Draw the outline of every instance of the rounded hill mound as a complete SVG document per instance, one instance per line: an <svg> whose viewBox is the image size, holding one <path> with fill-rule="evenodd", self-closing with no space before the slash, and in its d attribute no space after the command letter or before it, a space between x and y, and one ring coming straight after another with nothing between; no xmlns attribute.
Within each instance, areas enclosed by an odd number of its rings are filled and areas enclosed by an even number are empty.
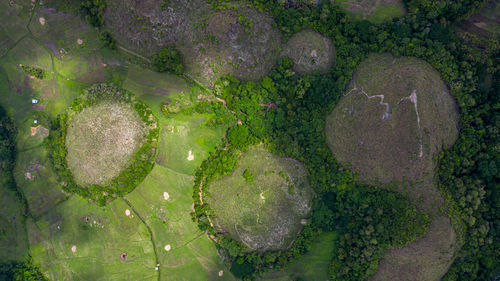
<svg viewBox="0 0 500 281"><path fill-rule="evenodd" d="M389 55L370 55L359 67L347 91L327 120L326 129L327 143L335 157L342 163L350 163L355 170L359 171L360 181L377 181L388 183L394 180L400 181L421 179L433 170L433 155L444 146L452 145L458 134L457 122L458 112L456 104L438 73L427 63L415 58L396 58Z"/></svg>
<svg viewBox="0 0 500 281"><path fill-rule="evenodd" d="M285 47L282 55L290 58L294 63L294 70L300 74L307 74L315 72L320 72L325 73L333 65L335 54L335 48L331 40L323 36L319 33L311 30L303 30L290 38Z"/></svg>
<svg viewBox="0 0 500 281"><path fill-rule="evenodd" d="M103 204L107 201L132 191L138 183L142 181L152 168L156 152L156 148L159 131L156 118L149 107L137 100L131 93L111 85L99 84L87 89L83 95L74 101L68 113L60 115L49 137L49 144L53 163L63 187L67 191L76 193Z"/></svg>
<svg viewBox="0 0 500 281"><path fill-rule="evenodd" d="M66 145L68 149L67 162L68 160L68 166L73 173L76 182L80 185L88 185L92 184L103 185L107 184L113 178L119 175L120 171L124 169L132 156L139 148L143 141L145 132L143 123L138 114L129 103L113 101L105 101L84 109L73 117L67 129Z"/></svg>
<svg viewBox="0 0 500 281"><path fill-rule="evenodd" d="M310 202L312 195L307 179L306 171L302 164L296 160L284 158L272 155L261 146L253 147L243 154L236 169L230 176L226 176L209 184L208 189L210 196L206 199L214 214L214 223L217 230L223 233L228 233L231 238L241 242L251 250L256 251L280 250L288 248L301 229L311 209Z"/></svg>

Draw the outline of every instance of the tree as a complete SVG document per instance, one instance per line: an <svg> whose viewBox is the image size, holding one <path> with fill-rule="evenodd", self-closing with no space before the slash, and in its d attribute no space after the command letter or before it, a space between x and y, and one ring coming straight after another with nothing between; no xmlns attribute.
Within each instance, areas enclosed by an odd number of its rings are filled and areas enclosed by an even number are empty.
<svg viewBox="0 0 500 281"><path fill-rule="evenodd" d="M155 71L160 72L168 72L173 73L179 75L184 72L184 68L180 52L170 45L169 47L163 48L157 54L153 56L152 60L152 66Z"/></svg>

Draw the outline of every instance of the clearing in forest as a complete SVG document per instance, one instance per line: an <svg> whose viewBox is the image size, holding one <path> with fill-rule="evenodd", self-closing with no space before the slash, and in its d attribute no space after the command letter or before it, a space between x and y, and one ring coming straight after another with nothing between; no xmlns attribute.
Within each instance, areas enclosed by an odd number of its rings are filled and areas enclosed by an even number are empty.
<svg viewBox="0 0 500 281"><path fill-rule="evenodd" d="M300 74L308 74L316 72L326 73L333 64L335 56L335 48L331 40L312 30L303 30L291 37L284 48L282 55L290 58L294 63L293 69Z"/></svg>
<svg viewBox="0 0 500 281"><path fill-rule="evenodd" d="M359 179L361 183L384 185L406 195L420 206L434 215L434 220L426 236L402 249L393 249L380 261L379 270L374 276L374 280L437 280L445 274L452 260L457 238L449 219L438 211L444 206L444 198L436 186L433 178L435 165L433 158L442 148L451 146L458 136L458 110L455 102L438 73L427 63L418 59L406 57L396 58L386 54L371 55L359 66L348 89L328 118L325 131L328 145L336 159L342 163L351 165L353 169L359 173Z"/></svg>
<svg viewBox="0 0 500 281"><path fill-rule="evenodd" d="M340 3L340 7L353 16L357 20L367 20L374 23L380 23L386 20L404 15L407 12L402 0L341 0L339 1L335 1L336 3Z"/></svg>
<svg viewBox="0 0 500 281"><path fill-rule="evenodd" d="M296 160L279 157L267 152L263 146L257 146L251 148L241 156L238 166L230 176L225 176L209 184L208 191L210 195L206 200L213 211L215 227L221 232L229 233L232 238L243 243L252 250L261 251L285 249L289 247L300 230L311 209L310 202L312 195L307 179L306 171L302 164Z"/></svg>

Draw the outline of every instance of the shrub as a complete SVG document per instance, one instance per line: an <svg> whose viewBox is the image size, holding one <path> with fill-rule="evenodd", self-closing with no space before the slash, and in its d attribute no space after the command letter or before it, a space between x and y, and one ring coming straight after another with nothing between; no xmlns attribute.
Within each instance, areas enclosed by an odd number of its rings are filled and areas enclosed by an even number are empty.
<svg viewBox="0 0 500 281"><path fill-rule="evenodd" d="M173 73L179 75L184 72L184 67L182 61L182 57L179 51L170 45L169 47L163 48L157 54L153 56L152 61L152 66L155 71L160 72L166 72Z"/></svg>
<svg viewBox="0 0 500 281"><path fill-rule="evenodd" d="M108 31L102 31L100 35L100 40L103 42L104 46L112 50L116 49L116 41Z"/></svg>

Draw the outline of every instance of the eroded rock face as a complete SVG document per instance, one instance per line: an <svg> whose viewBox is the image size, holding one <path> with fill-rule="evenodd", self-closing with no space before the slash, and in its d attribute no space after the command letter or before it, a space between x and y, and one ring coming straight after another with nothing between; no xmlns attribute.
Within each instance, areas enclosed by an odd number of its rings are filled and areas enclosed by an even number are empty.
<svg viewBox="0 0 500 281"><path fill-rule="evenodd" d="M290 58L294 63L293 69L300 74L307 74L317 72L325 73L333 64L335 56L335 48L331 40L317 32L310 30L304 30L292 36L284 48L282 55Z"/></svg>

